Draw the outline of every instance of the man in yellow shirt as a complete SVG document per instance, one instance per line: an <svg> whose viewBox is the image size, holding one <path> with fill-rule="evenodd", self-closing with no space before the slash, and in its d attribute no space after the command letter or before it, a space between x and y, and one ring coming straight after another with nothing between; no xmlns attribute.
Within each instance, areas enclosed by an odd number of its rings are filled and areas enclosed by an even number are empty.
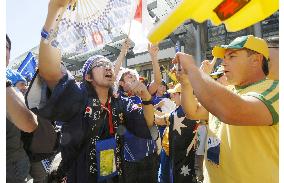
<svg viewBox="0 0 284 183"><path fill-rule="evenodd" d="M278 80L276 81L265 79L268 72L269 51L266 42L262 39L250 35L236 38L228 45L223 45L219 47L215 47L212 52L214 57L223 59L224 72L228 82L235 87L231 91L226 88L212 79L195 66L195 62L192 56L182 53L177 53L173 61L181 66L178 76L182 85L182 106L188 118L195 119L209 119L209 128L206 148L204 176L204 182L219 183L268 183L278 183L279 167L278 163L279 157L278 148L279 150L278 140L279 128L278 121L279 97Z"/></svg>

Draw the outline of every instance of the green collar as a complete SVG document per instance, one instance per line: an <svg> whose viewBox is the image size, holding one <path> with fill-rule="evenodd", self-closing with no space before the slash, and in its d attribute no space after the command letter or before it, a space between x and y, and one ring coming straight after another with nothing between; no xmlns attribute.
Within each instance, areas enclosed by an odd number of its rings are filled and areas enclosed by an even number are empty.
<svg viewBox="0 0 284 183"><path fill-rule="evenodd" d="M263 79L253 83L247 84L249 85L239 86L235 86L236 91L239 91L253 85L255 85L265 81L266 80L268 79L266 78Z"/></svg>

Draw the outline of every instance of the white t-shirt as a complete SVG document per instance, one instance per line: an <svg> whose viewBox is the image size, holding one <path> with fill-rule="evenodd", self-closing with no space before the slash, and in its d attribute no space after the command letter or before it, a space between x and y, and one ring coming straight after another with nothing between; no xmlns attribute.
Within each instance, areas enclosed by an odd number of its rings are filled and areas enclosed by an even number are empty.
<svg viewBox="0 0 284 183"><path fill-rule="evenodd" d="M206 125L199 125L197 131L197 144L196 155L204 155L205 153L205 145L207 134L207 129Z"/></svg>

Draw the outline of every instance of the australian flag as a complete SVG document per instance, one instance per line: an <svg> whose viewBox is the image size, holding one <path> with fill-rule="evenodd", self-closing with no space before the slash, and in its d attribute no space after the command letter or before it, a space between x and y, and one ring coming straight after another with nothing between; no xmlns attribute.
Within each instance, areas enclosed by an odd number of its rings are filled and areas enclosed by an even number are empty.
<svg viewBox="0 0 284 183"><path fill-rule="evenodd" d="M17 71L23 76L29 80L30 81L34 75L36 71L37 63L36 64L36 59L32 53L30 52L29 52L25 59L22 62Z"/></svg>
<svg viewBox="0 0 284 183"><path fill-rule="evenodd" d="M191 145L192 141L194 141L195 132L196 128L196 121L185 118L185 113L180 105L175 111L171 113L170 118L169 142L170 148L170 164L172 173L171 174L171 183L196 183L196 178L194 165L195 159L195 149Z"/></svg>

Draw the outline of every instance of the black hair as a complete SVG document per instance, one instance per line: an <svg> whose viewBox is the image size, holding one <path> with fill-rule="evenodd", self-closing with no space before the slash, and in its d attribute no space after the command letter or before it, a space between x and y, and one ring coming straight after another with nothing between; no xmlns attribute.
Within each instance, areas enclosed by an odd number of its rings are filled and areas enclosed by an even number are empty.
<svg viewBox="0 0 284 183"><path fill-rule="evenodd" d="M89 95L93 95L95 93L96 95L96 92L93 85L91 84L92 83L86 80L83 81L83 82L86 87L88 94ZM113 94L113 90L114 92L113 87L111 87L108 92L108 96L112 96ZM90 76L92 80L94 78L92 73L90 73Z"/></svg>
<svg viewBox="0 0 284 183"><path fill-rule="evenodd" d="M90 75L90 79L94 79L94 76L92 70L91 70L86 74L89 75Z"/></svg>
<svg viewBox="0 0 284 183"><path fill-rule="evenodd" d="M144 85L147 86L148 86L149 82L147 78L145 78L143 82Z"/></svg>
<svg viewBox="0 0 284 183"><path fill-rule="evenodd" d="M118 87L118 91L124 91L123 87L120 85Z"/></svg>
<svg viewBox="0 0 284 183"><path fill-rule="evenodd" d="M263 55L262 65L262 69L265 75L267 76L269 74L269 70L268 61Z"/></svg>
<svg viewBox="0 0 284 183"><path fill-rule="evenodd" d="M9 46L9 52L11 49L11 41L8 35L6 33L6 42L8 42Z"/></svg>
<svg viewBox="0 0 284 183"><path fill-rule="evenodd" d="M119 80L119 81L123 81L124 83L124 77L130 72L128 71L126 72L125 72L122 74L120 79ZM120 83L118 83L118 91L124 91L124 90Z"/></svg>
<svg viewBox="0 0 284 183"><path fill-rule="evenodd" d="M121 77L119 81L124 81L124 77L131 72L129 71L125 72L121 75Z"/></svg>
<svg viewBox="0 0 284 183"><path fill-rule="evenodd" d="M165 89L168 90L168 86L166 82L163 80L161 81L161 85L163 85L167 88Z"/></svg>

